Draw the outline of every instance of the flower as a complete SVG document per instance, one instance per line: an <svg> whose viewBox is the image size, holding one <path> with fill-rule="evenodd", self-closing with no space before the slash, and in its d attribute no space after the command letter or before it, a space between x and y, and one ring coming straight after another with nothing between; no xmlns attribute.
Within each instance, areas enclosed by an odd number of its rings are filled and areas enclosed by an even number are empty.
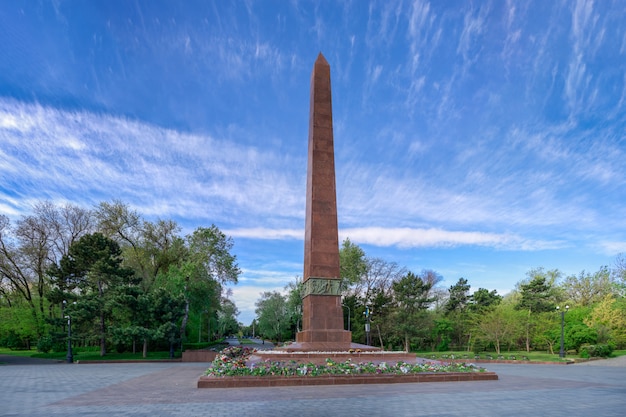
<svg viewBox="0 0 626 417"><path fill-rule="evenodd" d="M206 375L218 377L240 376L244 375L261 376L277 375L284 376L302 376L311 377L335 374L341 375L362 374L404 374L450 372L485 372L484 368L480 368L473 364L459 363L433 363L411 364L400 361L395 364L390 364L383 362L376 364L369 362L354 363L351 359L341 362L335 361L329 358L325 360L325 365L318 365L311 363L298 363L293 360L285 362L268 360L247 366L245 361L256 351L253 349L236 346L222 350L207 370Z"/></svg>

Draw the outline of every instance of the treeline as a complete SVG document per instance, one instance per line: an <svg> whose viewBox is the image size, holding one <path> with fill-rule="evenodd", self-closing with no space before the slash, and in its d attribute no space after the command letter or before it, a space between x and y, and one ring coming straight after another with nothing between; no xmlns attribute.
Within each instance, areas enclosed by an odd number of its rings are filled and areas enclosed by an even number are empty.
<svg viewBox="0 0 626 417"><path fill-rule="evenodd" d="M561 312L564 312L564 349L579 352L584 346L601 344L605 349L626 348L626 259L619 255L613 269L604 267L593 273L582 271L579 275L565 276L558 270L532 269L516 286L515 290L503 297L494 290L479 288L471 293L471 284L464 277L448 288L441 287L442 277L433 270L425 270L416 274L393 262L367 257L362 249L348 240L343 242L340 252L345 328L351 330L354 342L366 343L368 339L365 329L369 320L370 343L385 349L424 350L440 351L455 350L481 352L487 350L499 354L505 350L547 351L553 353L560 348L561 326ZM300 280L296 279L286 287L286 295L276 292L265 292L257 302L257 319L253 324L257 333L276 340L289 340L294 338L301 325Z"/></svg>
<svg viewBox="0 0 626 417"><path fill-rule="evenodd" d="M112 347L120 352L141 350L169 348L170 352L183 341L204 342L238 331L237 307L224 296L224 284L237 282L240 272L236 258L231 252L233 242L214 225L207 228L200 227L186 236L181 235L181 228L172 220L147 221L121 201L99 203L94 209L85 209L71 204L60 206L45 201L35 205L32 214L21 218L13 224L7 216L0 215L0 346L30 349L34 343L42 351L62 351L66 348L68 319L71 323L74 345L99 347L102 356Z"/></svg>

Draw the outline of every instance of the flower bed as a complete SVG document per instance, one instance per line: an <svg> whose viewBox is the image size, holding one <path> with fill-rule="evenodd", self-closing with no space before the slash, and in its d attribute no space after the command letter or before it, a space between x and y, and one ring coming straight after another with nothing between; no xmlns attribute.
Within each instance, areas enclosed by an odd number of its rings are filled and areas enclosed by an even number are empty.
<svg viewBox="0 0 626 417"><path fill-rule="evenodd" d="M350 359L343 361L339 361L328 358L324 364L304 363L293 361L272 361L268 360L255 363L248 363L248 359L256 350L237 346L228 348L220 352L204 375L216 377L250 376L315 377L330 375L401 375L425 373L476 373L485 372L485 369L472 364L462 363L436 363L430 362L413 364L402 361L392 364L384 362L379 363L367 362L354 362Z"/></svg>

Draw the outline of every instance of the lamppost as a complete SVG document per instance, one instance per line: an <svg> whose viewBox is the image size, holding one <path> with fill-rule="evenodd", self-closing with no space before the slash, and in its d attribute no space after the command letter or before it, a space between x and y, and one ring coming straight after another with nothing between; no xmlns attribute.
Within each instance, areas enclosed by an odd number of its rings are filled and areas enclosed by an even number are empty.
<svg viewBox="0 0 626 417"><path fill-rule="evenodd" d="M370 306L366 306L366 311L364 312L366 319L365 327L366 337L366 343L367 345L371 345L370 323L370 318L372 313L369 307Z"/></svg>
<svg viewBox="0 0 626 417"><path fill-rule="evenodd" d="M68 341L67 354L66 359L68 363L73 363L73 357L71 341L71 316L66 314L65 318L67 319L68 327Z"/></svg>
<svg viewBox="0 0 626 417"><path fill-rule="evenodd" d="M67 319L68 329L68 334L67 339L68 343L66 359L68 363L73 363L73 357L71 339L71 316L68 314L63 317ZM66 300L63 300L63 308L65 309L67 302ZM73 302L74 305L77 302Z"/></svg>
<svg viewBox="0 0 626 417"><path fill-rule="evenodd" d="M564 316L565 312L567 312L569 308L569 304L565 306L565 311L561 311L559 306L556 307L557 311L559 311L561 316L561 326L560 345L560 349L559 354L560 358L564 358L565 356L564 343Z"/></svg>
<svg viewBox="0 0 626 417"><path fill-rule="evenodd" d="M351 331L351 309L349 305L342 304L343 307L348 309L348 326L347 330L350 331Z"/></svg>

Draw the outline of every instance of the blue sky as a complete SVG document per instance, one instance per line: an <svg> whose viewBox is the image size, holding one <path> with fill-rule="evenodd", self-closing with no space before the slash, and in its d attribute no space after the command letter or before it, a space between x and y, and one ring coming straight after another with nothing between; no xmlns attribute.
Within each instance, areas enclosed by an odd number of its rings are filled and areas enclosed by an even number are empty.
<svg viewBox="0 0 626 417"><path fill-rule="evenodd" d="M261 291L279 289L302 273L310 74L319 51L331 64L340 241L348 237L370 256L396 262L416 272L430 268L443 275L445 288L464 276L472 286L508 293L529 269L541 266L573 274L613 264L616 255L626 250L626 10L621 1L307 1L5 1L0 3L0 212L16 220L41 200L90 206L120 198L149 219L174 219L187 231L214 223L232 238L243 274L232 295L246 324L254 317L254 303Z"/></svg>

